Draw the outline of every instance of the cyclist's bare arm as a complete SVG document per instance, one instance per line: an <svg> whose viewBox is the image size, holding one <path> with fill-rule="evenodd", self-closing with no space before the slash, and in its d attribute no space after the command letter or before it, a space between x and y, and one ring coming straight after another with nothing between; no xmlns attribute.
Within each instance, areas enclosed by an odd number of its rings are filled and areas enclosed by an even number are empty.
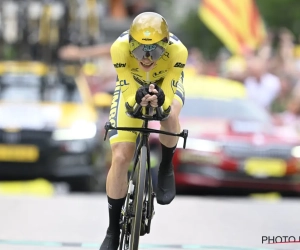
<svg viewBox="0 0 300 250"><path fill-rule="evenodd" d="M94 58L104 56L109 56L110 54L110 49L111 45L110 43L108 44L101 44L92 46L80 47L75 45L71 45L65 46L60 49L59 54L60 58L66 60L79 60L89 58Z"/></svg>

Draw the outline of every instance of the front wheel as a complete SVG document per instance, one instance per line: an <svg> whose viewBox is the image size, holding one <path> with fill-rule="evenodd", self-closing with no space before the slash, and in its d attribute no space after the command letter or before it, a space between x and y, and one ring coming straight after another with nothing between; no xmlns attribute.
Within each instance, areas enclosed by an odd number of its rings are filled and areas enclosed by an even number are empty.
<svg viewBox="0 0 300 250"><path fill-rule="evenodd" d="M131 240L130 245L130 250L138 250L140 234L142 217L143 207L143 201L145 189L146 176L147 164L147 149L145 145L141 149L140 153L139 166L137 172L137 176L135 188L134 193L134 201L133 212L134 216L132 222Z"/></svg>

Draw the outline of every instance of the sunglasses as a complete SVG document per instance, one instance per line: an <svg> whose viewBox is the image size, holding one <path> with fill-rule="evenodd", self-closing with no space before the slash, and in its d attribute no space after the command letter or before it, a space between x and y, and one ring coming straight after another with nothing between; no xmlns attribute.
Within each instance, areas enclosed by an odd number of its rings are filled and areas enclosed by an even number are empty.
<svg viewBox="0 0 300 250"><path fill-rule="evenodd" d="M144 58L147 58L153 61L155 61L159 59L164 53L167 45L168 43L161 41L155 44L145 45L141 44L135 40L133 39L131 39L130 44L130 50L133 55L136 59L140 61Z"/></svg>

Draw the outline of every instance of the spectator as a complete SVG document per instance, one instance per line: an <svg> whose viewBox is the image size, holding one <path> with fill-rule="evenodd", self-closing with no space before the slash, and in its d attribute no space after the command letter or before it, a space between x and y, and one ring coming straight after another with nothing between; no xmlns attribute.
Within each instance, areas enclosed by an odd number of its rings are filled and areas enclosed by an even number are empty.
<svg viewBox="0 0 300 250"><path fill-rule="evenodd" d="M293 127L293 129L299 130L300 120L300 100L297 98L291 98L288 102L287 109L283 112L277 115L275 115L275 117L277 125Z"/></svg>
<svg viewBox="0 0 300 250"><path fill-rule="evenodd" d="M270 60L269 67L272 73L276 74L277 75L283 73L287 73L293 75L296 71L296 67L294 55L295 47L294 40L295 40L293 35L292 32L285 28L281 28L278 33L276 41L276 45L278 42L277 49L276 53L277 52Z"/></svg>
<svg viewBox="0 0 300 250"><path fill-rule="evenodd" d="M125 0L111 0L109 1L110 9L110 14L112 18L117 19L122 19L127 18L128 14L125 5Z"/></svg>
<svg viewBox="0 0 300 250"><path fill-rule="evenodd" d="M101 44L83 47L81 47L74 45L68 45L61 48L58 53L61 60L72 61L78 61L84 59L91 58L95 58L103 56L110 56L110 51L111 43L106 43L108 44Z"/></svg>
<svg viewBox="0 0 300 250"><path fill-rule="evenodd" d="M291 31L288 31L290 30L283 28L285 29L281 29L280 33L279 52L279 56L282 60L282 64L280 66L280 70L290 74L295 74L296 67L294 55L295 48L294 39L295 41L294 36Z"/></svg>
<svg viewBox="0 0 300 250"><path fill-rule="evenodd" d="M278 135L282 136L286 138L288 137L295 138L299 137L300 133L300 100L297 98L290 98L288 102L287 108L288 109L283 112L274 116L274 123L277 125L276 128Z"/></svg>
<svg viewBox="0 0 300 250"><path fill-rule="evenodd" d="M270 73L266 69L266 60L263 59L257 56L253 56L247 59L247 75L244 82L248 98L257 104L269 110L271 104L278 96L281 90L281 85L280 81L278 77Z"/></svg>
<svg viewBox="0 0 300 250"><path fill-rule="evenodd" d="M134 17L139 14L143 12L158 12L158 11L155 4L151 1L143 0L127 0L127 10L129 17L133 18Z"/></svg>
<svg viewBox="0 0 300 250"><path fill-rule="evenodd" d="M189 50L189 56L186 64L187 64L186 66L189 70L189 68L193 68L195 72L195 74L205 74L205 67L206 63L202 53L202 52L197 48L194 47Z"/></svg>
<svg viewBox="0 0 300 250"><path fill-rule="evenodd" d="M274 49L273 45L274 41L274 32L271 30L267 30L267 35L265 39L258 50L258 55L264 59L266 60L270 60L274 54Z"/></svg>
<svg viewBox="0 0 300 250"><path fill-rule="evenodd" d="M225 66L225 71L226 69L224 76L225 77L229 79L241 82L243 82L245 78L245 70L246 66L245 59L243 56L233 56L227 60Z"/></svg>
<svg viewBox="0 0 300 250"><path fill-rule="evenodd" d="M289 101L292 95L294 85L294 81L293 79L290 75L286 74L282 74L279 78L280 78L281 88L281 92L280 90L279 94L276 99L272 102L271 107L270 109L271 113L280 113L285 111L287 107Z"/></svg>

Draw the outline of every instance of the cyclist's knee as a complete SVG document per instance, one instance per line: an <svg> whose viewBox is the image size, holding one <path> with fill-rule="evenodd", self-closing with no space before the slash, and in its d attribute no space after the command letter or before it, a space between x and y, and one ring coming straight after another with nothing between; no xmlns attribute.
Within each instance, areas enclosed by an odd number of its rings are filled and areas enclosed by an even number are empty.
<svg viewBox="0 0 300 250"><path fill-rule="evenodd" d="M112 145L112 168L125 168L127 171L127 168L129 165L133 157L135 149L135 143L127 142L123 142L119 143L116 143Z"/></svg>
<svg viewBox="0 0 300 250"><path fill-rule="evenodd" d="M178 119L180 113L182 108L182 104L176 99L174 99L171 106L172 109L171 114L172 115Z"/></svg>
<svg viewBox="0 0 300 250"><path fill-rule="evenodd" d="M170 128L175 126L173 125L177 123L179 119L177 114L175 113L171 113L168 118L167 120L161 121L161 125L165 128Z"/></svg>

